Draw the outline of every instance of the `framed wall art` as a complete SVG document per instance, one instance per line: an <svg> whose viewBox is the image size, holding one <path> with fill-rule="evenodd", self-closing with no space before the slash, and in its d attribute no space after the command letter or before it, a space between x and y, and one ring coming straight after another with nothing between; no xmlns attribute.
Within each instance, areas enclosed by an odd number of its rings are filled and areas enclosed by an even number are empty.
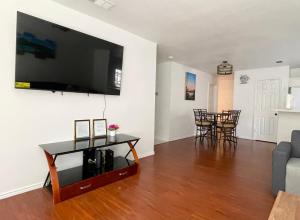
<svg viewBox="0 0 300 220"><path fill-rule="evenodd" d="M196 74L190 73L191 72L186 72L185 81L185 100L195 100L195 96L196 82Z"/></svg>

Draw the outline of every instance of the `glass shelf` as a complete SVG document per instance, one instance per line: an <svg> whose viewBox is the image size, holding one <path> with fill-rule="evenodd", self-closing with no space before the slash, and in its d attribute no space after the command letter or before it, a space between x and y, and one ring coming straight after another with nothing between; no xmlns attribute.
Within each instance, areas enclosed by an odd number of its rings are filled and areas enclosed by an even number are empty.
<svg viewBox="0 0 300 220"><path fill-rule="evenodd" d="M52 155L61 155L66 154L83 151L94 148L101 148L130 142L135 141L137 141L141 138L139 138L124 134L118 134L114 137L109 136L102 138L92 139L76 141L73 140L71 141L58 142L54 143L44 144L39 145L42 149Z"/></svg>

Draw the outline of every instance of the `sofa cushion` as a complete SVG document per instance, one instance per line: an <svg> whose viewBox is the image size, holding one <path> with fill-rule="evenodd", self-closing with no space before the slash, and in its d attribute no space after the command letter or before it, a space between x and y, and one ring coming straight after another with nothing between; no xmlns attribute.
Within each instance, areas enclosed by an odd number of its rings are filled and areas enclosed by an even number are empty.
<svg viewBox="0 0 300 220"><path fill-rule="evenodd" d="M295 194L300 195L300 158L290 158L287 164L286 169L286 192L292 193Z"/></svg>
<svg viewBox="0 0 300 220"><path fill-rule="evenodd" d="M300 159L300 131L298 130L294 130L292 133L291 139L292 149L292 157L299 157Z"/></svg>

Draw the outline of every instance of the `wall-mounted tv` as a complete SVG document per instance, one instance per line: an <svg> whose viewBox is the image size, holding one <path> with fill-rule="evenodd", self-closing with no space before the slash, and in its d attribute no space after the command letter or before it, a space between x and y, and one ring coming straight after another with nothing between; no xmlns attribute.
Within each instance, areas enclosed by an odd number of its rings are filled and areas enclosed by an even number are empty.
<svg viewBox="0 0 300 220"><path fill-rule="evenodd" d="M17 12L17 19L16 54L15 79L15 88L24 89L32 89L56 91L78 92L117 95L120 95L123 57L123 47L119 45L70 29L20 12Z"/></svg>

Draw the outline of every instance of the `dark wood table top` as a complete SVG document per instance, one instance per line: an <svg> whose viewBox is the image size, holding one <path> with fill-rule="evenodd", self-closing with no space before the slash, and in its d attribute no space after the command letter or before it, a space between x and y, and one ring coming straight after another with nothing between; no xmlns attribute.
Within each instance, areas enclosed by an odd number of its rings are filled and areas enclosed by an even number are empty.
<svg viewBox="0 0 300 220"><path fill-rule="evenodd" d="M101 148L125 143L135 141L137 141L141 138L132 136L125 134L117 134L113 139L109 136L101 138L90 139L77 141L73 140L53 143L43 144L39 145L42 149L52 155L60 155L72 153L82 151L93 148Z"/></svg>

